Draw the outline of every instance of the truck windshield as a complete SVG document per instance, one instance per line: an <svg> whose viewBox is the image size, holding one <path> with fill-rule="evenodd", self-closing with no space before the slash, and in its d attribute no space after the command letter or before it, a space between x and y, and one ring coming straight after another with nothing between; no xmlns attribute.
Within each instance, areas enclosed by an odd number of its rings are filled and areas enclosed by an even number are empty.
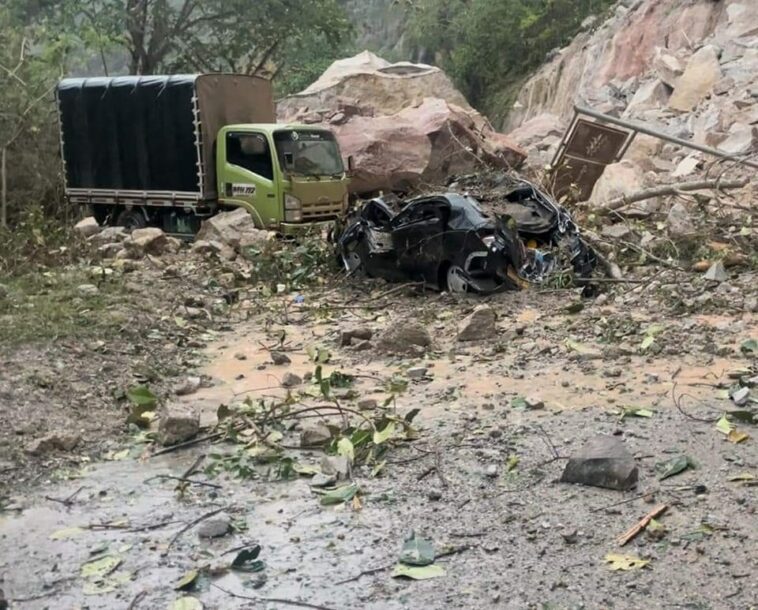
<svg viewBox="0 0 758 610"><path fill-rule="evenodd" d="M344 168L337 143L333 134L328 131L302 130L282 130L274 133L274 140L280 164L285 173L296 175L315 176L334 176L344 174Z"/></svg>

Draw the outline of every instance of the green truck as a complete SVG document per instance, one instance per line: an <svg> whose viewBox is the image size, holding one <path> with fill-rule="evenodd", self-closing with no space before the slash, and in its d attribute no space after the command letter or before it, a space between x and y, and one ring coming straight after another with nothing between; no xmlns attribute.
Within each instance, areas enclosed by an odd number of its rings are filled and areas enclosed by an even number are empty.
<svg viewBox="0 0 758 610"><path fill-rule="evenodd" d="M226 74L63 79L57 88L61 143L66 198L73 204L89 205L99 224L125 226L128 230L155 225L172 234L194 234L203 219L224 210L241 207L251 213L257 226L289 235L319 223L331 224L345 212L348 201L348 176L334 134L329 130L296 124L276 124L271 82L257 77Z"/></svg>

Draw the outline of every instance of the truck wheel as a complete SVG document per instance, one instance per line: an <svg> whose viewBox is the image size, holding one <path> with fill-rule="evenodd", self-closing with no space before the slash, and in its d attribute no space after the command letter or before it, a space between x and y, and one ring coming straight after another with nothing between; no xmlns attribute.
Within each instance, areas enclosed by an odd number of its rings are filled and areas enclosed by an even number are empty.
<svg viewBox="0 0 758 610"><path fill-rule="evenodd" d="M112 206L94 204L96 205L92 205L92 215L101 227L112 223L113 218L117 210Z"/></svg>
<svg viewBox="0 0 758 610"><path fill-rule="evenodd" d="M129 233L137 229L145 228L147 226L147 222L143 213L138 209L130 209L124 210L119 214L116 224L118 226L124 227Z"/></svg>

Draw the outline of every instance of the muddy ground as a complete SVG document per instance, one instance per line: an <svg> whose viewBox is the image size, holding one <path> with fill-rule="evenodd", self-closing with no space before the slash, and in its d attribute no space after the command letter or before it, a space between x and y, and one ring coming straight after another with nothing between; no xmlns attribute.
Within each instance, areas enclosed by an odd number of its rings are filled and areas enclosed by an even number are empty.
<svg viewBox="0 0 758 610"><path fill-rule="evenodd" d="M699 275L649 268L632 277L640 283L605 283L598 297L583 300L574 290L532 290L483 298L420 293L371 281L345 282L328 291L314 289L265 297L251 290L233 291L210 278L224 274L157 260L100 283L103 304L90 315L119 311L118 323L82 342L90 310L80 308L82 327L65 337L5 343L0 374L3 414L0 585L11 608L170 608L180 598L192 596L208 609L313 607L318 608L748 608L758 603L758 538L755 478L758 474L758 433L753 425L736 425L751 437L736 444L715 427L723 412L735 409L727 393L737 379L756 376L756 354L742 346L758 336L758 317L744 306L758 293L755 273L735 273L727 283L708 282ZM305 476L278 482L203 471L234 444L206 442L158 456L145 433L126 430L124 389L145 382L163 400L198 409L207 432L214 432L218 407L249 400L284 401L288 392L280 386L285 374L314 375L313 348L325 348L322 376L336 371L357 376L350 391L339 391L339 405L371 417L381 408L400 416L421 409L413 423L418 439L390 441L383 469L373 477L374 464L356 464L351 475L360 488L359 501L322 506ZM640 466L640 484L626 492L559 483L566 458L600 433L622 438ZM420 322L434 339L431 350L419 356L392 356L378 352L376 339L361 349L340 346L340 330L362 326L378 334ZM391 577L404 541L411 531L433 541L444 576L422 582ZM23 449L28 440L60 427L80 431L83 440L73 451L30 456ZM483 302L497 311L497 331L487 341L456 341L462 319ZM291 421L280 445L301 464L319 465L324 451L298 449L299 430L317 419ZM643 532L621 549L615 539L659 504L669 505L654 532ZM259 543L264 570L248 574L227 569L240 548ZM217 539L199 538L198 531L216 510L230 516L232 532ZM654 464L679 455L688 455L696 466L661 482ZM641 569L614 572L604 558L613 552L650 561ZM326 401L309 381L289 390L296 403L310 407ZM170 390L188 374L202 374L205 386L189 396L173 397ZM100 580L82 574L82 565L105 557L113 563ZM189 487L176 490L178 478L203 457ZM194 569L200 574L188 592L175 590L180 579ZM273 365L270 349L286 352L291 364ZM620 414L625 410L648 409L650 417Z"/></svg>

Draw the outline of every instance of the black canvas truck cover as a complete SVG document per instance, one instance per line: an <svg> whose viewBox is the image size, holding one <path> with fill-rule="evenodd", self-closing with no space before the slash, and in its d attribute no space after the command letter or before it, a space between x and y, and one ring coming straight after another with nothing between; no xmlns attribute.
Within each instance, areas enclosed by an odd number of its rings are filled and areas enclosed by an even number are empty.
<svg viewBox="0 0 758 610"><path fill-rule="evenodd" d="M198 200L216 198L214 144L219 129L226 124L276 122L271 83L263 78L239 75L210 74L206 75L136 76L105 78L75 78L62 80L57 88L61 133L61 142L67 192L101 191L169 193Z"/></svg>

